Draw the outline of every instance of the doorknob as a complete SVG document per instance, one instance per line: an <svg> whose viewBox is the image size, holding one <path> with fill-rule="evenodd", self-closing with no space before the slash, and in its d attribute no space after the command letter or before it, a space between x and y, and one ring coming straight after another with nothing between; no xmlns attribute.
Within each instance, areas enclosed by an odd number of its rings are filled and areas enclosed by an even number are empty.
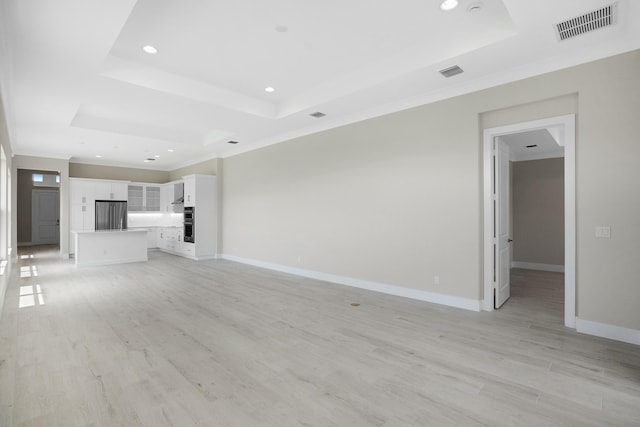
<svg viewBox="0 0 640 427"><path fill-rule="evenodd" d="M511 242L513 242L513 239L508 238L510 239L506 240L510 243Z"/></svg>

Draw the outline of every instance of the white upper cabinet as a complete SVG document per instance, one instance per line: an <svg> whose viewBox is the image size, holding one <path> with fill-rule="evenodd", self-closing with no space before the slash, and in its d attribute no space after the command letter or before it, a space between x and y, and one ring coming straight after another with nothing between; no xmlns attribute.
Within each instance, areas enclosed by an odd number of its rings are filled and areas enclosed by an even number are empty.
<svg viewBox="0 0 640 427"><path fill-rule="evenodd" d="M160 212L173 212L175 207L171 204L174 200L174 187L173 183L168 183L170 184L165 184L161 186L160 191Z"/></svg>
<svg viewBox="0 0 640 427"><path fill-rule="evenodd" d="M128 187L126 182L100 181L94 181L94 194L95 200L127 200L128 192Z"/></svg>
<svg viewBox="0 0 640 427"><path fill-rule="evenodd" d="M111 187L110 200L127 200L128 184L125 182L112 182Z"/></svg>
<svg viewBox="0 0 640 427"><path fill-rule="evenodd" d="M188 176L183 178L184 180L184 207L196 207L196 176Z"/></svg>
<svg viewBox="0 0 640 427"><path fill-rule="evenodd" d="M77 180L73 178L69 180L70 184L70 204L85 204L91 202L92 204L95 199L94 194L94 181L82 180Z"/></svg>

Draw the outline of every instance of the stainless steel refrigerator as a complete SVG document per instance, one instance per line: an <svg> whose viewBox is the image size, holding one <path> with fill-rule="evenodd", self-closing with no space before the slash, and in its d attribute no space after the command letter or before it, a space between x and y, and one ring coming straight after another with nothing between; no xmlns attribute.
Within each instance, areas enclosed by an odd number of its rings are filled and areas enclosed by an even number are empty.
<svg viewBox="0 0 640 427"><path fill-rule="evenodd" d="M127 229L127 201L101 200L95 200L95 230L120 230Z"/></svg>

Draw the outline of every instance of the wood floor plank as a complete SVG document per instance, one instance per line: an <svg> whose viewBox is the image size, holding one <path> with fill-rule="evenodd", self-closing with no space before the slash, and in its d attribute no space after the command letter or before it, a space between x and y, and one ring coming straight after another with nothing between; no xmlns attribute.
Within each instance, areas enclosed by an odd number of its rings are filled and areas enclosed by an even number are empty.
<svg viewBox="0 0 640 427"><path fill-rule="evenodd" d="M640 426L640 352L637 346L581 335L563 326L563 274L513 269L512 297L503 308L491 313L476 313L279 273L222 260L194 261L153 251L148 262L102 267L76 267L71 261L59 259L54 249L23 248L10 282L0 323L0 426L236 426L240 427L349 426L565 426Z"/></svg>

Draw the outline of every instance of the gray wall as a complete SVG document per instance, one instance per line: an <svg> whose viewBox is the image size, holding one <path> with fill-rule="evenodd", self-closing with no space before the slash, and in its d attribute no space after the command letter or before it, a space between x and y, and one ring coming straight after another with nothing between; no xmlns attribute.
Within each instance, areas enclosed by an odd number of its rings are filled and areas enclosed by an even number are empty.
<svg viewBox="0 0 640 427"><path fill-rule="evenodd" d="M564 158L547 159L513 162L512 167L513 245L513 261L518 262L558 265L564 265Z"/></svg>
<svg viewBox="0 0 640 427"><path fill-rule="evenodd" d="M482 207L481 128L577 112L576 174L577 188L577 315L583 319L640 330L639 244L640 240L640 145L637 141L640 134L640 52L633 52L516 82L311 135L224 160L224 254L473 299L482 298ZM614 238L606 240L593 237L596 225L611 225ZM441 285L433 285L434 275L440 276Z"/></svg>
<svg viewBox="0 0 640 427"><path fill-rule="evenodd" d="M170 173L167 171L144 169L107 166L79 163L69 163L69 176L76 178L103 179L121 180L137 182L156 183L165 183L170 181Z"/></svg>

